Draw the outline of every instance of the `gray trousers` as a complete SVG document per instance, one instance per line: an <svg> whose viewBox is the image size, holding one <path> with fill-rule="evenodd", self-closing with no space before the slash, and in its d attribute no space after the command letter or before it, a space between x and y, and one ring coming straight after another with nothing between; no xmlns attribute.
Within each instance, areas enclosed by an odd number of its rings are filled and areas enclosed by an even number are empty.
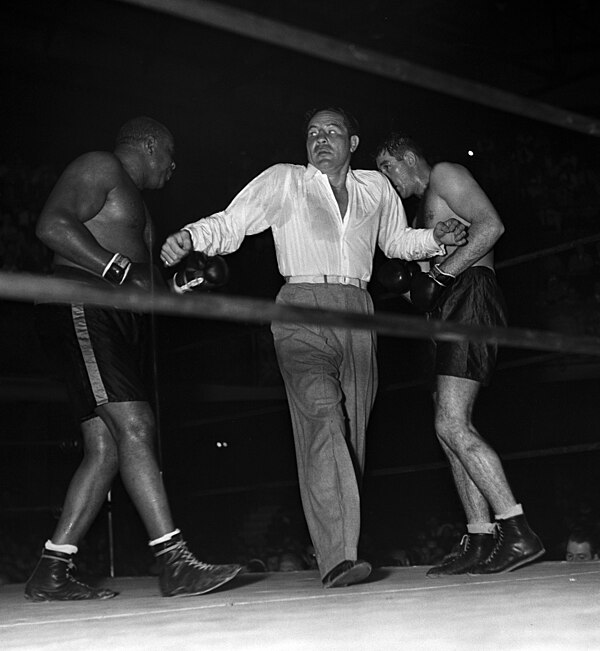
<svg viewBox="0 0 600 651"><path fill-rule="evenodd" d="M326 326L274 322L271 327L280 369L285 383L294 435L300 490L305 515L322 577L343 560L356 560L360 526L360 504L359 489L365 460L365 435L377 388L376 339L374 332ZM367 291L349 285L331 284L285 284L278 294L277 303L368 314L373 314L372 300Z"/></svg>

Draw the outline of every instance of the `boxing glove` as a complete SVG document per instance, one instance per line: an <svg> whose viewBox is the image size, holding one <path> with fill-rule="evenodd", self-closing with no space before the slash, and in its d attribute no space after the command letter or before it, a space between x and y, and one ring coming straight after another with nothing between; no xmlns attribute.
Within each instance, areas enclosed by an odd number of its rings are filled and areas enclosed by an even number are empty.
<svg viewBox="0 0 600 651"><path fill-rule="evenodd" d="M192 252L185 259L183 269L175 274L171 280L171 287L174 292L180 294L192 291L208 291L226 284L229 276L227 264L221 256L208 256L202 252Z"/></svg>
<svg viewBox="0 0 600 651"><path fill-rule="evenodd" d="M426 273L420 272L411 278L410 291L410 299L416 309L423 312L430 312L434 310L446 289L452 285L455 279L455 276L442 271L437 263L430 271Z"/></svg>
<svg viewBox="0 0 600 651"><path fill-rule="evenodd" d="M411 277L405 261L398 259L391 259L382 264L378 271L377 277L382 286L393 293L403 294L409 290Z"/></svg>
<svg viewBox="0 0 600 651"><path fill-rule="evenodd" d="M403 294L409 291L410 287L410 282L413 275L421 271L419 264L414 261L405 262L399 259L390 259L379 268L377 277L382 286L394 293L399 294Z"/></svg>

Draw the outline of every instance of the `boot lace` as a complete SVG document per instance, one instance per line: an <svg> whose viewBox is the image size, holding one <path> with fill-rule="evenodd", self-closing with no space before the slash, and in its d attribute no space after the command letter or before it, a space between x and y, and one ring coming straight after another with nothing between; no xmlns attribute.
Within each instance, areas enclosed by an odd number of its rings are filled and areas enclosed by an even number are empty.
<svg viewBox="0 0 600 651"><path fill-rule="evenodd" d="M198 560L187 547L186 543L182 541L173 551L175 552L178 562L183 562L200 570L209 570L214 568L215 566Z"/></svg>

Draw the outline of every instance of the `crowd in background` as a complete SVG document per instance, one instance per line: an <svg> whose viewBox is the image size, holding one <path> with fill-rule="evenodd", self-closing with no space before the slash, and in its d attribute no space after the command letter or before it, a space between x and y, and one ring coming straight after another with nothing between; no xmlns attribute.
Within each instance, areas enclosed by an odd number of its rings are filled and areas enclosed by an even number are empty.
<svg viewBox="0 0 600 651"><path fill-rule="evenodd" d="M51 256L48 250L35 236L35 226L40 211L57 177L57 173L47 166L32 168L20 161L0 161L0 270L5 271L25 271L43 273L50 271Z"/></svg>
<svg viewBox="0 0 600 651"><path fill-rule="evenodd" d="M274 507L272 515L260 535L245 538L242 528L237 535L207 537L201 526L198 532L190 531L193 548L208 562L238 562L244 566L246 572L280 572L316 570L314 551L305 526L300 505ZM460 512L449 514L424 514L422 522L415 522L395 540L389 534L383 541L366 531L361 539L360 555L378 568L395 567L430 566L438 563L447 555L457 550L465 531L464 518ZM545 540L547 552L542 560L554 561L565 560L567 541L572 531L589 531L597 550L600 540L600 490L594 494L582 495L566 487L552 507L556 514L554 538ZM39 559L39 549L43 534L37 531L33 534L28 527L11 526L0 529L0 584L25 582ZM144 535L134 531L122 531L123 523L116 529L114 553L117 576L141 576L158 573L154 558L144 542ZM96 523L90 533L82 543L78 557L78 572L83 577L97 578L109 575L110 555L106 519L103 515Z"/></svg>

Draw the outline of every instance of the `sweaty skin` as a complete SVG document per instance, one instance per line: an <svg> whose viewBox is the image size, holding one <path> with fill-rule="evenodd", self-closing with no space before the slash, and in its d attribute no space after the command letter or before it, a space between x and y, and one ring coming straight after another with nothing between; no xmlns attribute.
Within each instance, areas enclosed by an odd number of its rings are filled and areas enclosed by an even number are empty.
<svg viewBox="0 0 600 651"><path fill-rule="evenodd" d="M149 135L136 145L119 144L113 153L97 151L84 154L73 161L59 178L41 213L36 229L37 236L53 251L55 264L77 267L100 276L115 252L128 257L136 268L129 273L128 283L150 291L154 285L150 259L153 230L151 219L141 195L141 190L163 188L175 170L173 137L165 131L162 136ZM107 402L95 408L95 416L81 423L85 456L70 484L61 515L52 538L55 544L78 544L99 511L116 473L120 472L122 479L151 537L155 538L173 530L174 526L154 452L155 419L150 404L141 401Z"/></svg>
<svg viewBox="0 0 600 651"><path fill-rule="evenodd" d="M114 152L90 152L79 157L67 167L51 193L37 226L37 234L54 252L54 263L82 268L100 275L116 250L136 263L149 262L154 230L150 216L139 190L162 188L170 178L175 167L172 156L173 144L166 136L163 143L148 143L149 165L141 167L126 149Z"/></svg>
<svg viewBox="0 0 600 651"><path fill-rule="evenodd" d="M446 255L431 260L431 265L439 263L443 271L456 276L470 266L479 265L493 268L493 246L505 230L497 212L488 197L466 168L460 164L444 162L430 167L426 162L409 150L399 161L387 151L377 155L377 165L381 172L387 176L403 199L415 196L422 198L414 226L419 227L431 227L452 217L468 226L468 245L460 247L448 246Z"/></svg>
<svg viewBox="0 0 600 651"><path fill-rule="evenodd" d="M417 227L433 228L438 222L454 217L469 227L469 247L462 247L448 246L446 255L433 258L429 264L440 264L451 257L448 264L441 266L446 272L456 274L452 269L473 259L467 266L485 266L493 269L494 252L492 240L496 239L496 230L487 226L499 219L495 210L481 189L466 169L461 165L449 163L440 163L432 168L428 185L425 190L417 215ZM468 203L463 200L466 196L470 197Z"/></svg>
<svg viewBox="0 0 600 651"><path fill-rule="evenodd" d="M409 149L398 159L387 151L379 152L376 161L378 168L389 180L404 200L414 195L421 199L415 227L429 227L451 217L469 225L468 243L461 247L448 247L446 255L437 257L431 264L439 263L441 270L456 276L471 266L481 265L493 268L493 246L505 230L502 221L490 200L468 170L462 165L444 162L431 167L423 157ZM470 419L479 390L479 383L463 377L439 375L434 396L436 415L436 431L441 444L450 462L458 492L469 522L489 522L488 503L496 513L502 513L513 507L516 503L497 454L478 433ZM420 263L426 272L430 264L429 260Z"/></svg>

